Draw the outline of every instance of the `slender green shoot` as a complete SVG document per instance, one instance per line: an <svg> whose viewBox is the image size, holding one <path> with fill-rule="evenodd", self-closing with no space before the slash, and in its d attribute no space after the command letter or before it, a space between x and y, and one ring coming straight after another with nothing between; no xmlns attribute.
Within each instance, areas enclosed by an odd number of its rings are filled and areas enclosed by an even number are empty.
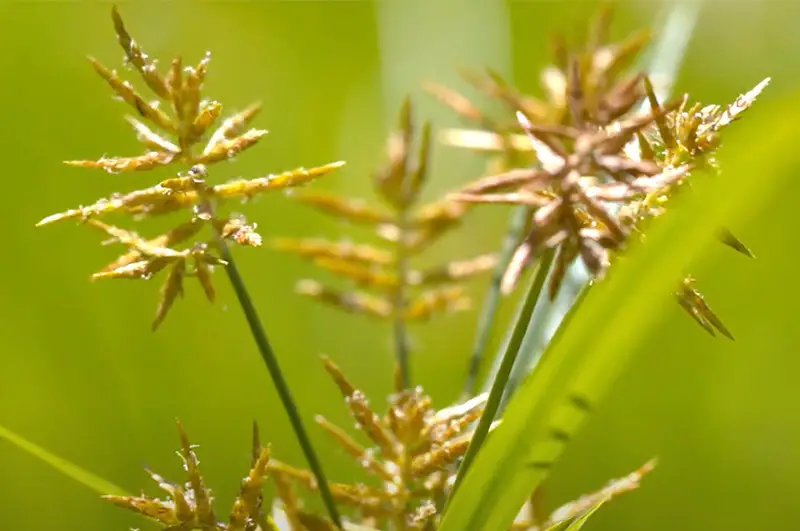
<svg viewBox="0 0 800 531"><path fill-rule="evenodd" d="M519 370L520 364L516 363L510 375L502 401L500 410L503 411L514 390L518 388L524 378L529 375L540 360L548 351L546 345L557 341L569 328L569 324L594 284L590 281L582 286L577 296L573 297L573 301L559 322L555 332L546 336L530 334L530 329L526 334L520 349L520 353L526 353L536 348L537 355L531 359L531 370ZM538 311L533 317L539 317ZM542 345L541 349L536 347Z"/></svg>
<svg viewBox="0 0 800 531"><path fill-rule="evenodd" d="M509 377L525 333L529 327L531 317L550 270L555 251L548 249L541 257L538 262L536 272L526 295L524 304L513 326L513 332L505 350L500 368L495 378L483 413L476 428L458 471L450 498L454 496L458 486L488 435L491 426L499 409Z"/></svg>
<svg viewBox="0 0 800 531"><path fill-rule="evenodd" d="M42 461L61 473L101 495L112 494L122 496L128 495L124 489L86 470L71 462L48 451L0 424L0 438L4 439L18 448Z"/></svg>
<svg viewBox="0 0 800 531"><path fill-rule="evenodd" d="M225 269L249 325L252 334L262 358L269 372L276 390L284 408L287 413L299 444L318 485L321 496L330 518L338 527L342 528L341 520L320 462L305 429L287 383L282 373L276 356L269 342L251 299L243 279L239 272L229 248L223 239L217 235L217 243L222 259L226 262Z"/></svg>
<svg viewBox="0 0 800 531"><path fill-rule="evenodd" d="M399 369L401 382L403 389L409 389L411 385L411 379L409 363L410 352L408 327L404 315L407 305L407 296L404 281L399 281L397 285L395 296L393 323L393 335L395 354ZM401 209L398 213L397 225L401 236L398 240L396 250L397 274L399 279L408 279L408 258L406 237L408 221L405 209ZM408 179L403 186L408 189Z"/></svg>
<svg viewBox="0 0 800 531"><path fill-rule="evenodd" d="M511 212L507 229L502 244L499 260L492 273L490 284L485 294L484 301L478 321L475 341L471 352L464 391L465 399L475 395L482 361L489 341L500 298L501 281L504 273L520 239L523 235L527 220L530 215L530 209L526 206L518 206Z"/></svg>

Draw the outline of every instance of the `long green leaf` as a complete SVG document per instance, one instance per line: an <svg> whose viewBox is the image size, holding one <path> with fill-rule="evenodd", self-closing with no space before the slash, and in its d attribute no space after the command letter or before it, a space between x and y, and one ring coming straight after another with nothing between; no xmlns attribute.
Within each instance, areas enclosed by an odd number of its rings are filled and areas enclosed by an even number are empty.
<svg viewBox="0 0 800 531"><path fill-rule="evenodd" d="M453 492L455 492L484 441L488 437L490 428L496 416L513 366L525 333L547 278L554 258L553 250L548 250L541 258L536 266L536 273L531 280L531 285L525 297L521 310L517 316L515 325L506 347L502 362L494 381L482 415L474 432L461 464L453 486Z"/></svg>
<svg viewBox="0 0 800 531"><path fill-rule="evenodd" d="M723 175L717 179L698 175L692 193L675 199L675 208L654 223L645 243L636 247L610 271L607 278L592 289L570 323L568 331L560 334L547 350L536 370L525 381L508 405L503 421L487 440L443 516L440 531L461 531L479 529L507 529L528 496L546 476L551 465L634 355L647 350L640 345L640 339L666 305L671 304L674 288L692 262L714 241L719 227L735 218L740 222L753 215L780 191L782 182L795 177L792 166L798 162L794 124L800 121L800 100L794 95L770 107L762 102L734 127L720 154Z"/></svg>
<svg viewBox="0 0 800 531"><path fill-rule="evenodd" d="M66 476L102 495L129 495L123 489L106 480L87 471L65 459L51 453L5 427L0 424L0 438L4 439L18 448L42 461Z"/></svg>

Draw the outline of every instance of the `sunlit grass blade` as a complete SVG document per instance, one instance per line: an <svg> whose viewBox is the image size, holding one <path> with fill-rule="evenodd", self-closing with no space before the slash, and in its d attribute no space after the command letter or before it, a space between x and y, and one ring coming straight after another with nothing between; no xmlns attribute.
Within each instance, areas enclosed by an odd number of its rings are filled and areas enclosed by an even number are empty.
<svg viewBox="0 0 800 531"><path fill-rule="evenodd" d="M123 489L63 458L51 453L0 424L0 437L27 453L47 464L59 472L94 491L101 495L113 495L124 496L129 495Z"/></svg>
<svg viewBox="0 0 800 531"><path fill-rule="evenodd" d="M606 279L593 287L569 324L569 330L558 335L548 348L535 370L524 382L509 403L502 422L486 441L444 514L439 531L462 531L476 529L507 529L532 490L541 483L565 447L635 354L646 351L639 342L664 308L670 307L674 289L693 261L704 254L710 242L715 241L719 228L734 220L741 223L756 214L781 193L783 183L793 178L800 163L795 144L794 125L800 117L800 105L796 95L767 104L750 116L748 125L733 131L723 146L719 156L723 174L716 179L698 175L691 193L675 199L675 208L654 222L645 242L635 247L611 269Z"/></svg>
<svg viewBox="0 0 800 531"><path fill-rule="evenodd" d="M511 370L518 354L526 330L529 326L537 301L542 290L553 260L554 254L553 250L548 250L540 259L537 265L536 273L531 280L531 285L526 295L509 340L506 346L500 367L491 388L486 406L474 433L469 446L460 466L453 488L454 493L488 435L501 403Z"/></svg>
<svg viewBox="0 0 800 531"><path fill-rule="evenodd" d="M563 529L563 531L579 531L593 514L604 504L606 500L602 500L591 508L582 515L577 518L571 522L568 526L563 528L559 525L554 526L545 531L554 531L558 529Z"/></svg>

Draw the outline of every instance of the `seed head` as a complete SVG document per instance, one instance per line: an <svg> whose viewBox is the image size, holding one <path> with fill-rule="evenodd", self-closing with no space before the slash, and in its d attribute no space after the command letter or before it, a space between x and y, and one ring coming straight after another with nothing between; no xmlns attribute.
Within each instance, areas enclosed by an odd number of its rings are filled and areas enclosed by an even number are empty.
<svg viewBox="0 0 800 531"><path fill-rule="evenodd" d="M184 67L180 57L174 59L168 72L160 73L156 63L129 34L117 9L112 7L112 18L118 41L125 53L128 63L139 75L157 100L148 101L128 82L93 58L89 62L119 98L136 110L136 116L125 116L147 152L130 157L103 157L97 160L66 161L69 166L103 169L109 173L142 172L169 165L184 165L188 170L151 186L97 200L89 204L45 217L36 226L67 220L74 220L101 230L111 237L108 242L127 246L127 251L110 264L94 274L92 278L149 279L166 269L152 329L160 325L176 299L183 294L184 279L191 276L197 279L207 299L213 301L216 297L211 275L215 266L227 264L214 254L221 241L249 247L260 247L263 239L241 214L222 214L223 207L232 200L246 201L266 192L304 185L342 166L343 161L309 169L301 168L253 179L236 179L218 184L208 183L208 166L232 158L256 144L266 131L247 128L260 107L254 105L221 120L222 106L218 101L203 99L202 92L211 56L207 54L194 66ZM127 216L135 219L181 213L185 215L172 229L151 239L142 238L136 232L101 222L98 218L111 214ZM207 227L212 235L199 240L201 231Z"/></svg>

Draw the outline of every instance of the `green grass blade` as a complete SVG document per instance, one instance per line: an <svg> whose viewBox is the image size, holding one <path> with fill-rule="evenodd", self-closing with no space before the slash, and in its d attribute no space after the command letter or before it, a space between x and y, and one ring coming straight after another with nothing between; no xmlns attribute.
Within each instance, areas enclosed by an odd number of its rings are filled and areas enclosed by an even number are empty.
<svg viewBox="0 0 800 531"><path fill-rule="evenodd" d="M116 485L92 473L65 459L51 453L5 427L0 424L0 438L4 439L23 451L35 457L70 478L96 492L101 495L117 495L124 496L129 494Z"/></svg>
<svg viewBox="0 0 800 531"><path fill-rule="evenodd" d="M527 220L530 216L530 209L526 206L518 206L511 213L499 255L498 262L493 271L490 284L483 299L483 304L479 314L476 334L469 361L463 399L466 400L475 395L477 390L477 384L486 348L489 343L499 304L502 279L508 265L519 242L524 235ZM497 367L492 367L495 374L502 359L499 353L495 360L498 360ZM493 374L487 381L487 387L491 387L495 375Z"/></svg>
<svg viewBox="0 0 800 531"><path fill-rule="evenodd" d="M794 124L800 120L800 99L794 94L771 105L762 102L734 127L720 154L722 174L718 179L697 175L692 192L675 199L675 207L654 223L645 244L634 245L629 254L613 267L604 281L593 287L570 322L570 329L559 335L544 354L536 370L527 378L509 403L502 422L486 441L444 514L439 531L462 531L478 529L507 529L530 493L546 476L552 464L561 454L568 439L573 436L635 354L646 351L639 341L666 305L673 304L673 292L690 265L715 240L719 227L735 218L741 223L761 210L769 200L780 194L784 182L794 178L798 161Z"/></svg>
<svg viewBox="0 0 800 531"><path fill-rule="evenodd" d="M512 333L503 356L502 362L491 388L485 407L460 466L453 488L453 492L457 491L458 486L488 435L492 423L495 419L513 366L515 361L526 330L529 326L536 304L539 299L553 261L554 255L553 250L548 250L541 258L536 266L536 272L532 279L521 310L512 328Z"/></svg>
<svg viewBox="0 0 800 531"><path fill-rule="evenodd" d="M577 518L570 523L569 526L564 529L564 531L579 531L593 514L604 504L606 500L602 500L587 511L582 515Z"/></svg>

